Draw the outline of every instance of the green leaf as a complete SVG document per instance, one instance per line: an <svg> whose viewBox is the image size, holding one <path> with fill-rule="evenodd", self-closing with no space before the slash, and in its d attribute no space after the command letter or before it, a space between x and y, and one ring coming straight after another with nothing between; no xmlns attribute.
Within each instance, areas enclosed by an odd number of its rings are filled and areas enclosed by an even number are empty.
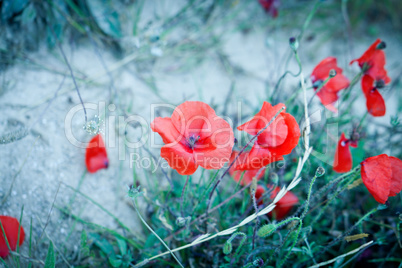
<svg viewBox="0 0 402 268"><path fill-rule="evenodd" d="M89 10L97 24L100 29L106 34L111 36L115 38L119 38L122 36L120 23L118 15L112 4L112 1L102 0L87 0L87 3Z"/></svg>
<svg viewBox="0 0 402 268"><path fill-rule="evenodd" d="M81 237L81 247L85 247L87 244L87 234L85 230L82 230Z"/></svg>
<svg viewBox="0 0 402 268"><path fill-rule="evenodd" d="M123 240L116 237L117 242L121 255L125 255L127 252L127 243Z"/></svg>
<svg viewBox="0 0 402 268"><path fill-rule="evenodd" d="M46 258L45 263L45 268L54 268L55 266L55 258L54 247L52 241L50 241L50 242Z"/></svg>
<svg viewBox="0 0 402 268"><path fill-rule="evenodd" d="M120 259L114 258L116 257L111 257L110 259L109 257L109 262L112 266L113 267L120 267L122 263L122 260Z"/></svg>

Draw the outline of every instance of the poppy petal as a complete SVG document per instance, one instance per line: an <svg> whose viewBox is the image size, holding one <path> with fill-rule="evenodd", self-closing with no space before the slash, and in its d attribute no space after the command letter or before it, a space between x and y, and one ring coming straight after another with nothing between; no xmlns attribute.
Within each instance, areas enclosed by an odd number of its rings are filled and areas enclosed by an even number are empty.
<svg viewBox="0 0 402 268"><path fill-rule="evenodd" d="M348 139L346 139L344 133L342 133L337 146L334 158L333 169L335 171L339 173L349 172L352 168L352 164L353 164L352 160L352 156L350 150Z"/></svg>
<svg viewBox="0 0 402 268"><path fill-rule="evenodd" d="M109 162L106 151L104 142L101 135L99 134L95 136L94 136L89 143L86 150L86 158L85 156L86 165L88 172L93 173L94 173L100 169L107 168L108 168Z"/></svg>
<svg viewBox="0 0 402 268"><path fill-rule="evenodd" d="M300 135L300 129L298 124L296 120L291 114L287 113L281 113L286 124L288 128L288 134L285 140L280 146L274 147L270 147L269 149L271 154L277 157L280 155L286 155L291 153L292 151L297 145L299 141Z"/></svg>
<svg viewBox="0 0 402 268"><path fill-rule="evenodd" d="M377 39L364 53L360 58L352 60L350 63L351 64L355 62L358 62L359 66L362 67L364 63L368 62L374 53L377 47L377 46L381 41L381 39Z"/></svg>
<svg viewBox="0 0 402 268"><path fill-rule="evenodd" d="M391 166L392 172L391 183L390 192L389 196L396 196L402 189L402 161L399 159L395 157L390 156L389 159Z"/></svg>
<svg viewBox="0 0 402 268"><path fill-rule="evenodd" d="M212 127L216 117L215 111L207 104L199 101L186 101L175 108L171 117L171 121L172 123L180 133L186 137L190 137L192 136L197 137L201 140L209 137L213 131Z"/></svg>
<svg viewBox="0 0 402 268"><path fill-rule="evenodd" d="M252 119L236 128L240 131L244 131L251 135L255 136L258 132L266 126L275 115L279 112L282 107L285 107L285 105L281 103L277 104L278 105L273 106L268 102L264 101L261 109ZM281 114L285 112L285 108L282 113Z"/></svg>
<svg viewBox="0 0 402 268"><path fill-rule="evenodd" d="M365 95L365 96L370 93L370 92L374 87L374 80L371 76L367 75L363 75L361 83L362 83L362 90Z"/></svg>
<svg viewBox="0 0 402 268"><path fill-rule="evenodd" d="M262 196L265 193L265 189L260 185L258 185L256 189L255 196L256 201L258 201ZM257 205L259 206L263 204L263 200L260 200Z"/></svg>
<svg viewBox="0 0 402 268"><path fill-rule="evenodd" d="M235 170L253 170L262 168L273 162L283 160L283 155L277 155L271 154L270 150L259 146L257 141L249 152L245 152L241 154L235 164Z"/></svg>
<svg viewBox="0 0 402 268"><path fill-rule="evenodd" d="M158 117L150 124L152 131L156 132L161 136L164 143L166 144L181 141L183 137L172 123L171 118L167 117L164 118Z"/></svg>
<svg viewBox="0 0 402 268"><path fill-rule="evenodd" d="M342 69L337 66L337 59L334 57L327 57L318 64L314 69L311 75L311 80L312 78L313 83L319 80L323 80L322 81L326 80L329 76L329 74L330 70L334 69L337 73L338 74L342 73Z"/></svg>
<svg viewBox="0 0 402 268"><path fill-rule="evenodd" d="M25 238L25 234L24 230L20 224L17 219L9 216L0 216L0 221L3 228L4 229L4 234L2 230L0 227L0 258L6 258L9 254L9 249L7 245L7 243L5 239L6 237L7 239L8 243L12 251L15 251L17 246L18 236L18 232L20 233L19 236L19 246L21 246ZM5 232L5 238L4 235Z"/></svg>
<svg viewBox="0 0 402 268"><path fill-rule="evenodd" d="M366 104L368 112L373 116L376 117L384 116L386 113L386 109L385 102L383 98L376 88L367 94L366 95Z"/></svg>
<svg viewBox="0 0 402 268"><path fill-rule="evenodd" d="M325 87L326 87L328 91L337 92L346 88L350 85L350 82L348 78L342 74L336 74L336 76L332 78L326 83Z"/></svg>
<svg viewBox="0 0 402 268"><path fill-rule="evenodd" d="M168 163L170 167L177 170L180 175L191 175L195 172L198 167L194 159L193 152L184 146L180 143L176 144L172 144L166 145L161 148L161 157L165 159Z"/></svg>
<svg viewBox="0 0 402 268"><path fill-rule="evenodd" d="M376 201L383 204L386 202L390 193L391 181L392 173L391 164L389 158L385 153L380 155L368 158L361 163L361 176L364 184L368 190L373 196Z"/></svg>

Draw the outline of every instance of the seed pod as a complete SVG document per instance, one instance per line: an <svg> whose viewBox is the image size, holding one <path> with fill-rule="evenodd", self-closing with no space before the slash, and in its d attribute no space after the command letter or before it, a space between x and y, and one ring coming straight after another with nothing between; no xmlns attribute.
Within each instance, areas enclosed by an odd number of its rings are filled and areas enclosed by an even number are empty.
<svg viewBox="0 0 402 268"><path fill-rule="evenodd" d="M227 241L224 245L223 249L223 253L227 255L228 253L229 255L232 251L232 246L231 242Z"/></svg>
<svg viewBox="0 0 402 268"><path fill-rule="evenodd" d="M322 167L318 167L316 171L316 172L315 176L318 177L320 177L324 175L325 173L325 169Z"/></svg>
<svg viewBox="0 0 402 268"><path fill-rule="evenodd" d="M257 231L257 235L260 237L266 237L272 234L277 228L275 224L267 224L263 226Z"/></svg>

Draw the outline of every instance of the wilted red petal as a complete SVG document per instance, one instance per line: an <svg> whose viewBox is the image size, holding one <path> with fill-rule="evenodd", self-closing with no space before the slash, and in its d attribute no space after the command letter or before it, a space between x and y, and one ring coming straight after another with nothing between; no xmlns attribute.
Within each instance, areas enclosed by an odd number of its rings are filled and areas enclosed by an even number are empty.
<svg viewBox="0 0 402 268"><path fill-rule="evenodd" d="M7 257L9 253L9 249L6 242L5 238L6 237L9 245L12 251L15 251L17 246L18 238L18 232L20 232L19 237L19 246L21 246L25 238L25 234L24 229L20 225L17 219L9 216L0 216L0 221L5 233L5 237L3 232L1 228L0 229L0 256L1 258L5 258Z"/></svg>
<svg viewBox="0 0 402 268"><path fill-rule="evenodd" d="M365 74L371 76L375 81L380 79L384 80L385 84L387 84L392 80L388 76L385 67L386 60L384 51L382 49L378 49L377 46L381 43L381 39L377 39L364 53L360 58L351 61L350 64L357 61L361 69L366 65L369 68L365 72Z"/></svg>
<svg viewBox="0 0 402 268"><path fill-rule="evenodd" d="M357 61L360 67L363 67L364 63L365 63L369 62L371 58L377 49L378 44L381 43L381 39L377 39L364 53L360 58L352 60L350 63L351 64Z"/></svg>
<svg viewBox="0 0 402 268"><path fill-rule="evenodd" d="M333 169L335 171L339 173L349 172L352 168L352 164L353 164L352 160L352 156L350 150L348 139L346 139L344 133L342 133L337 146L334 158Z"/></svg>
<svg viewBox="0 0 402 268"><path fill-rule="evenodd" d="M402 161L399 159L395 157L390 156L389 159L392 171L391 183L390 192L389 196L396 196L402 189Z"/></svg>
<svg viewBox="0 0 402 268"><path fill-rule="evenodd" d="M331 78L326 84L324 87L325 88L329 91L334 92L338 92L348 87L350 83L349 79L341 73L337 73L335 77Z"/></svg>
<svg viewBox="0 0 402 268"><path fill-rule="evenodd" d="M255 196L256 201L258 201L262 196L265 192L265 190L262 186L258 185L256 189ZM259 206L263 204L263 202L264 201L260 200L257 205Z"/></svg>
<svg viewBox="0 0 402 268"><path fill-rule="evenodd" d="M375 90L370 91L366 96L366 104L368 112L373 116L377 117L384 116L386 113L386 109L385 102L383 98L376 88Z"/></svg>
<svg viewBox="0 0 402 268"><path fill-rule="evenodd" d="M327 57L318 64L314 69L312 73L311 78L313 84L318 81L324 82L325 80L329 78L329 74L331 70L336 70L336 75L329 80L317 93L317 95L320 99L321 103L328 109L333 112L337 112L337 110L332 104L339 99L337 93L338 92L348 87L350 83L348 78L342 74L343 70L337 66L337 61L335 57Z"/></svg>
<svg viewBox="0 0 402 268"><path fill-rule="evenodd" d="M323 80L322 81L326 80L329 76L329 74L330 70L334 69L337 73L337 74L341 74L342 73L342 69L337 66L337 59L334 57L327 57L318 64L314 69L311 75L311 80L312 78L313 83L319 80Z"/></svg>
<svg viewBox="0 0 402 268"><path fill-rule="evenodd" d="M370 93L370 92L374 87L374 80L371 76L367 75L364 75L362 78L361 82L362 84L362 90L365 96Z"/></svg>
<svg viewBox="0 0 402 268"><path fill-rule="evenodd" d="M89 143L86 150L86 156L85 158L87 170L91 173L94 173L100 169L107 168L109 164L104 142L100 134L99 134L95 136L94 136Z"/></svg>
<svg viewBox="0 0 402 268"><path fill-rule="evenodd" d="M380 155L368 158L361 163L361 175L363 182L376 201L383 204L386 202L390 193L391 181L392 173L391 164L389 158L385 153Z"/></svg>

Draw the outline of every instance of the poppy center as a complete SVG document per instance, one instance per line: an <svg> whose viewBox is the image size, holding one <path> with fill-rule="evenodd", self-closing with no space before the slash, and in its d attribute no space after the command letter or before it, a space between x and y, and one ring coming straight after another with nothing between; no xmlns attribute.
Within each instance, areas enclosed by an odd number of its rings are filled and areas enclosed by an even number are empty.
<svg viewBox="0 0 402 268"><path fill-rule="evenodd" d="M191 135L186 141L187 145L190 149L194 149L195 145L200 138L199 134L196 138L195 135Z"/></svg>

